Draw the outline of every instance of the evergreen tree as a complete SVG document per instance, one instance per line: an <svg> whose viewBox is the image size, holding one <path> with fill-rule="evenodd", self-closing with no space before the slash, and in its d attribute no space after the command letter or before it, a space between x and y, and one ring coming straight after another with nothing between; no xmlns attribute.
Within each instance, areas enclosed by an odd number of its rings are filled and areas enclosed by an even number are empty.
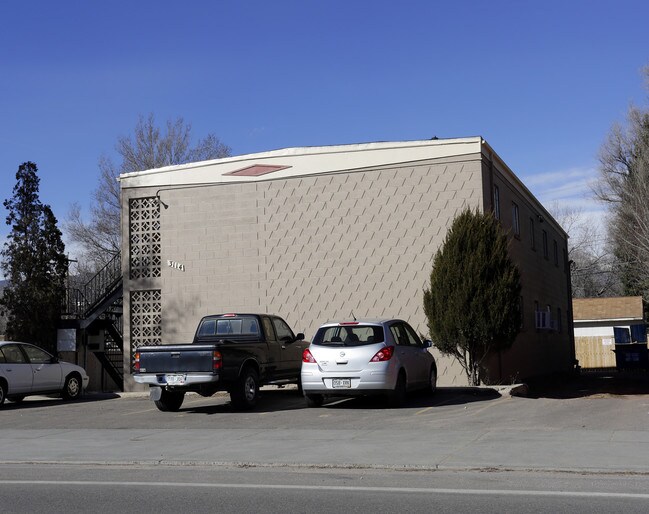
<svg viewBox="0 0 649 514"><path fill-rule="evenodd" d="M42 204L39 198L39 179L36 165L30 161L19 166L12 197L3 202L8 212L6 223L11 226L11 231L1 253L3 269L8 282L0 303L8 314L5 339L32 342L52 353L56 351L56 332L65 295L65 282L67 270L67 260L64 252L65 248L57 222L49 206Z"/></svg>
<svg viewBox="0 0 649 514"><path fill-rule="evenodd" d="M483 361L490 353L508 348L512 345L521 326L520 299L520 276L518 270L509 257L507 236L491 213L480 214L467 209L455 219L442 246L435 255L430 280L430 289L424 291L424 310L428 320L429 331L434 344L443 354L455 357L463 367L471 385L478 385Z"/></svg>

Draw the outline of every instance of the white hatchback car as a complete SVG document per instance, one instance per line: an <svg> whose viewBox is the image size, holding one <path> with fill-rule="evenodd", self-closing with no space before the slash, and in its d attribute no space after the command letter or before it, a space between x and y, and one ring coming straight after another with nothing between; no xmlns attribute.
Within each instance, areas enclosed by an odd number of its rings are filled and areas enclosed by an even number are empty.
<svg viewBox="0 0 649 514"><path fill-rule="evenodd" d="M326 396L350 396L384 394L391 406L400 406L403 402L407 391L418 389L427 389L432 393L436 391L437 369L434 358L428 349L433 345L429 340L421 340L409 324L400 319L364 319L351 321L326 323L319 328L309 347L304 350L301 372L301 383L308 407L321 406Z"/></svg>
<svg viewBox="0 0 649 514"><path fill-rule="evenodd" d="M83 368L74 364L62 361L36 346L31 344L11 341L0 342L0 407L6 399L18 402L31 395L47 395L54 394L59 395L68 400L75 400L81 397L89 382L89 378Z"/></svg>

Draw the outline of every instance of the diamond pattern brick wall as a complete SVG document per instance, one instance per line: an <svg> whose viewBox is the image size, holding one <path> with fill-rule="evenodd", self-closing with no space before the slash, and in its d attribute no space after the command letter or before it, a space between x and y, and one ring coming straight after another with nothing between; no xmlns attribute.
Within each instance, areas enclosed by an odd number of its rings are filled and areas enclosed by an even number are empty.
<svg viewBox="0 0 649 514"><path fill-rule="evenodd" d="M191 342L197 322L204 315L222 312L270 312L283 316L295 330L312 337L318 326L329 319L390 316L406 318L421 335L427 332L422 305L422 292L427 283L434 253L442 242L453 218L466 206L480 207L483 199L481 161L476 159L444 163L438 162L273 181L164 190L162 199L168 207L160 211L161 276L128 281L129 290L159 289L161 309L159 338L163 344ZM436 354L441 384L464 383L463 371L453 361ZM132 345L143 343L142 336L133 331L138 320L131 306Z"/></svg>
<svg viewBox="0 0 649 514"><path fill-rule="evenodd" d="M427 334L422 304L422 292L427 283L434 253L442 242L452 220L464 207L481 205L482 189L479 163L464 162L444 165L429 165L296 179L258 184L261 193L259 216L261 269L266 272L259 286L264 309L285 315L296 328L311 337L318 325L326 320L356 317L401 317L411 322L419 333ZM457 379L464 380L458 367L438 356L441 382L455 383Z"/></svg>

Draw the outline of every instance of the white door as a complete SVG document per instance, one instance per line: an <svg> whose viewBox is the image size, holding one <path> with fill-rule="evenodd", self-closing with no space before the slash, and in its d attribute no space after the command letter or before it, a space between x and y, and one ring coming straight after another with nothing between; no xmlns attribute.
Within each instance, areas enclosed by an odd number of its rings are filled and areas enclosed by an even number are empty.
<svg viewBox="0 0 649 514"><path fill-rule="evenodd" d="M63 381L61 365L57 362L53 362L53 357L48 353L37 347L26 344L23 348L29 359L33 374L32 392L42 392L57 391L63 388Z"/></svg>

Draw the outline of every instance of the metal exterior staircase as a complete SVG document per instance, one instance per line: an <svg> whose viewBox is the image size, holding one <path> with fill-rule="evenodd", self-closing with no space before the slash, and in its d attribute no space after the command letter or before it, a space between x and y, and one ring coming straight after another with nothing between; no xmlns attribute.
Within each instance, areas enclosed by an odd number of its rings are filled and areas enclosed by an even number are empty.
<svg viewBox="0 0 649 514"><path fill-rule="evenodd" d="M123 291L121 265L121 257L118 253L81 288L68 288L62 323L66 327L81 330L83 338L87 344L88 334L100 334L103 344L87 346L88 350L92 351L102 365L102 369L107 373L119 388L123 390L123 353L122 320L122 303Z"/></svg>

